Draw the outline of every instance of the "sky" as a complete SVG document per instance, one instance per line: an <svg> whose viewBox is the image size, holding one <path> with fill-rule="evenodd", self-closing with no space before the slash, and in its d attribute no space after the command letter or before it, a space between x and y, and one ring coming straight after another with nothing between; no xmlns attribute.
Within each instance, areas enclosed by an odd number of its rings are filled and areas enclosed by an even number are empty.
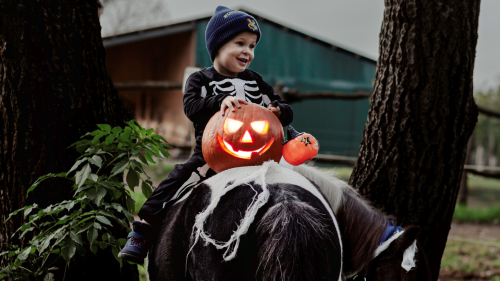
<svg viewBox="0 0 500 281"><path fill-rule="evenodd" d="M378 0L258 0L246 1L224 0L116 0L106 6L101 21L103 36L173 23L212 15L218 5L223 5L234 9L239 8L245 8L257 14L288 27L333 44L377 61L379 48L379 35L383 18L384 8L384 0ZM500 85L500 15L500 0L482 0L478 31L479 37L476 52L474 75L474 90L486 90ZM128 18L132 19L131 27L117 20L117 12L133 6L127 3L135 3L131 10L137 12Z"/></svg>

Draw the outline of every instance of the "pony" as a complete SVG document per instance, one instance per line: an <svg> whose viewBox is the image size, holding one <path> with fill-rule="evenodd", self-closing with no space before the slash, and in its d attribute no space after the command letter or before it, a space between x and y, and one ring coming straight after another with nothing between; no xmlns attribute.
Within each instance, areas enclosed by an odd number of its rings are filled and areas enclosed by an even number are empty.
<svg viewBox="0 0 500 281"><path fill-rule="evenodd" d="M171 281L206 280L288 280L293 281L340 280L395 280L427 280L429 271L411 269L420 267L422 251L417 251L418 227L409 227L392 235L390 239L380 245L380 238L391 218L370 206L351 186L332 175L309 166L283 167L272 161L259 166L233 168L222 172L189 189L168 210L149 254L148 274L151 281L167 280Z"/></svg>

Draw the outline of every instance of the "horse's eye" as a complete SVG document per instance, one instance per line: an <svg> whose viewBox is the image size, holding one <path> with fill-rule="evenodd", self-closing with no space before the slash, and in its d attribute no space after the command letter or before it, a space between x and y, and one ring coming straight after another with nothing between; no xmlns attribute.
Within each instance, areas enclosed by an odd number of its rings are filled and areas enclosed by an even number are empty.
<svg viewBox="0 0 500 281"><path fill-rule="evenodd" d="M254 128L252 129L258 133L262 134L266 134L268 130L269 126L268 122L266 121L255 121L251 123L251 127Z"/></svg>
<svg viewBox="0 0 500 281"><path fill-rule="evenodd" d="M233 133L237 131L243 124L243 122L236 120L235 120L231 118L227 118L224 123L224 132L227 134Z"/></svg>

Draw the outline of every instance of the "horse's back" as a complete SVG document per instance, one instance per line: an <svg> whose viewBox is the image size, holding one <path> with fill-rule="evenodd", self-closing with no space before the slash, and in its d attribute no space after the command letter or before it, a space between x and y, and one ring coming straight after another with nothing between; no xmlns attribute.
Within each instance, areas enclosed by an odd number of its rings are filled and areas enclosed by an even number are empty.
<svg viewBox="0 0 500 281"><path fill-rule="evenodd" d="M150 280L305 280L338 280L340 273L342 252L340 239L332 211L319 192L308 180L290 170L274 167L265 173L265 188L270 192L267 202L250 218L252 221L247 231L239 238L239 244L231 244L229 248L219 249L201 239L193 247L194 239L192 234L195 217L215 200L219 200L214 210L203 223L204 231L215 241L229 241L240 225L245 223L245 215L258 196L264 191L263 184L259 177L251 178L261 167L247 167L225 171L197 186L186 200L173 206L160 233L161 241L157 242L156 249L152 255L154 265L150 267ZM228 186L244 178L254 179L237 185L222 196L220 195ZM237 247L235 257L225 262L223 256Z"/></svg>

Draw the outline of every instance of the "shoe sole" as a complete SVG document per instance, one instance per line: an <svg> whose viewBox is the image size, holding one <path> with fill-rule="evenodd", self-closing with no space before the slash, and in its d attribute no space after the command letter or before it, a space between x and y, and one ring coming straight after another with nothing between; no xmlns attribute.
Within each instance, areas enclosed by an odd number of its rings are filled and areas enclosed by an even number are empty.
<svg viewBox="0 0 500 281"><path fill-rule="evenodd" d="M130 261L139 264L143 264L144 262L144 258L139 258L135 256L124 253L119 253L117 257L123 260Z"/></svg>

